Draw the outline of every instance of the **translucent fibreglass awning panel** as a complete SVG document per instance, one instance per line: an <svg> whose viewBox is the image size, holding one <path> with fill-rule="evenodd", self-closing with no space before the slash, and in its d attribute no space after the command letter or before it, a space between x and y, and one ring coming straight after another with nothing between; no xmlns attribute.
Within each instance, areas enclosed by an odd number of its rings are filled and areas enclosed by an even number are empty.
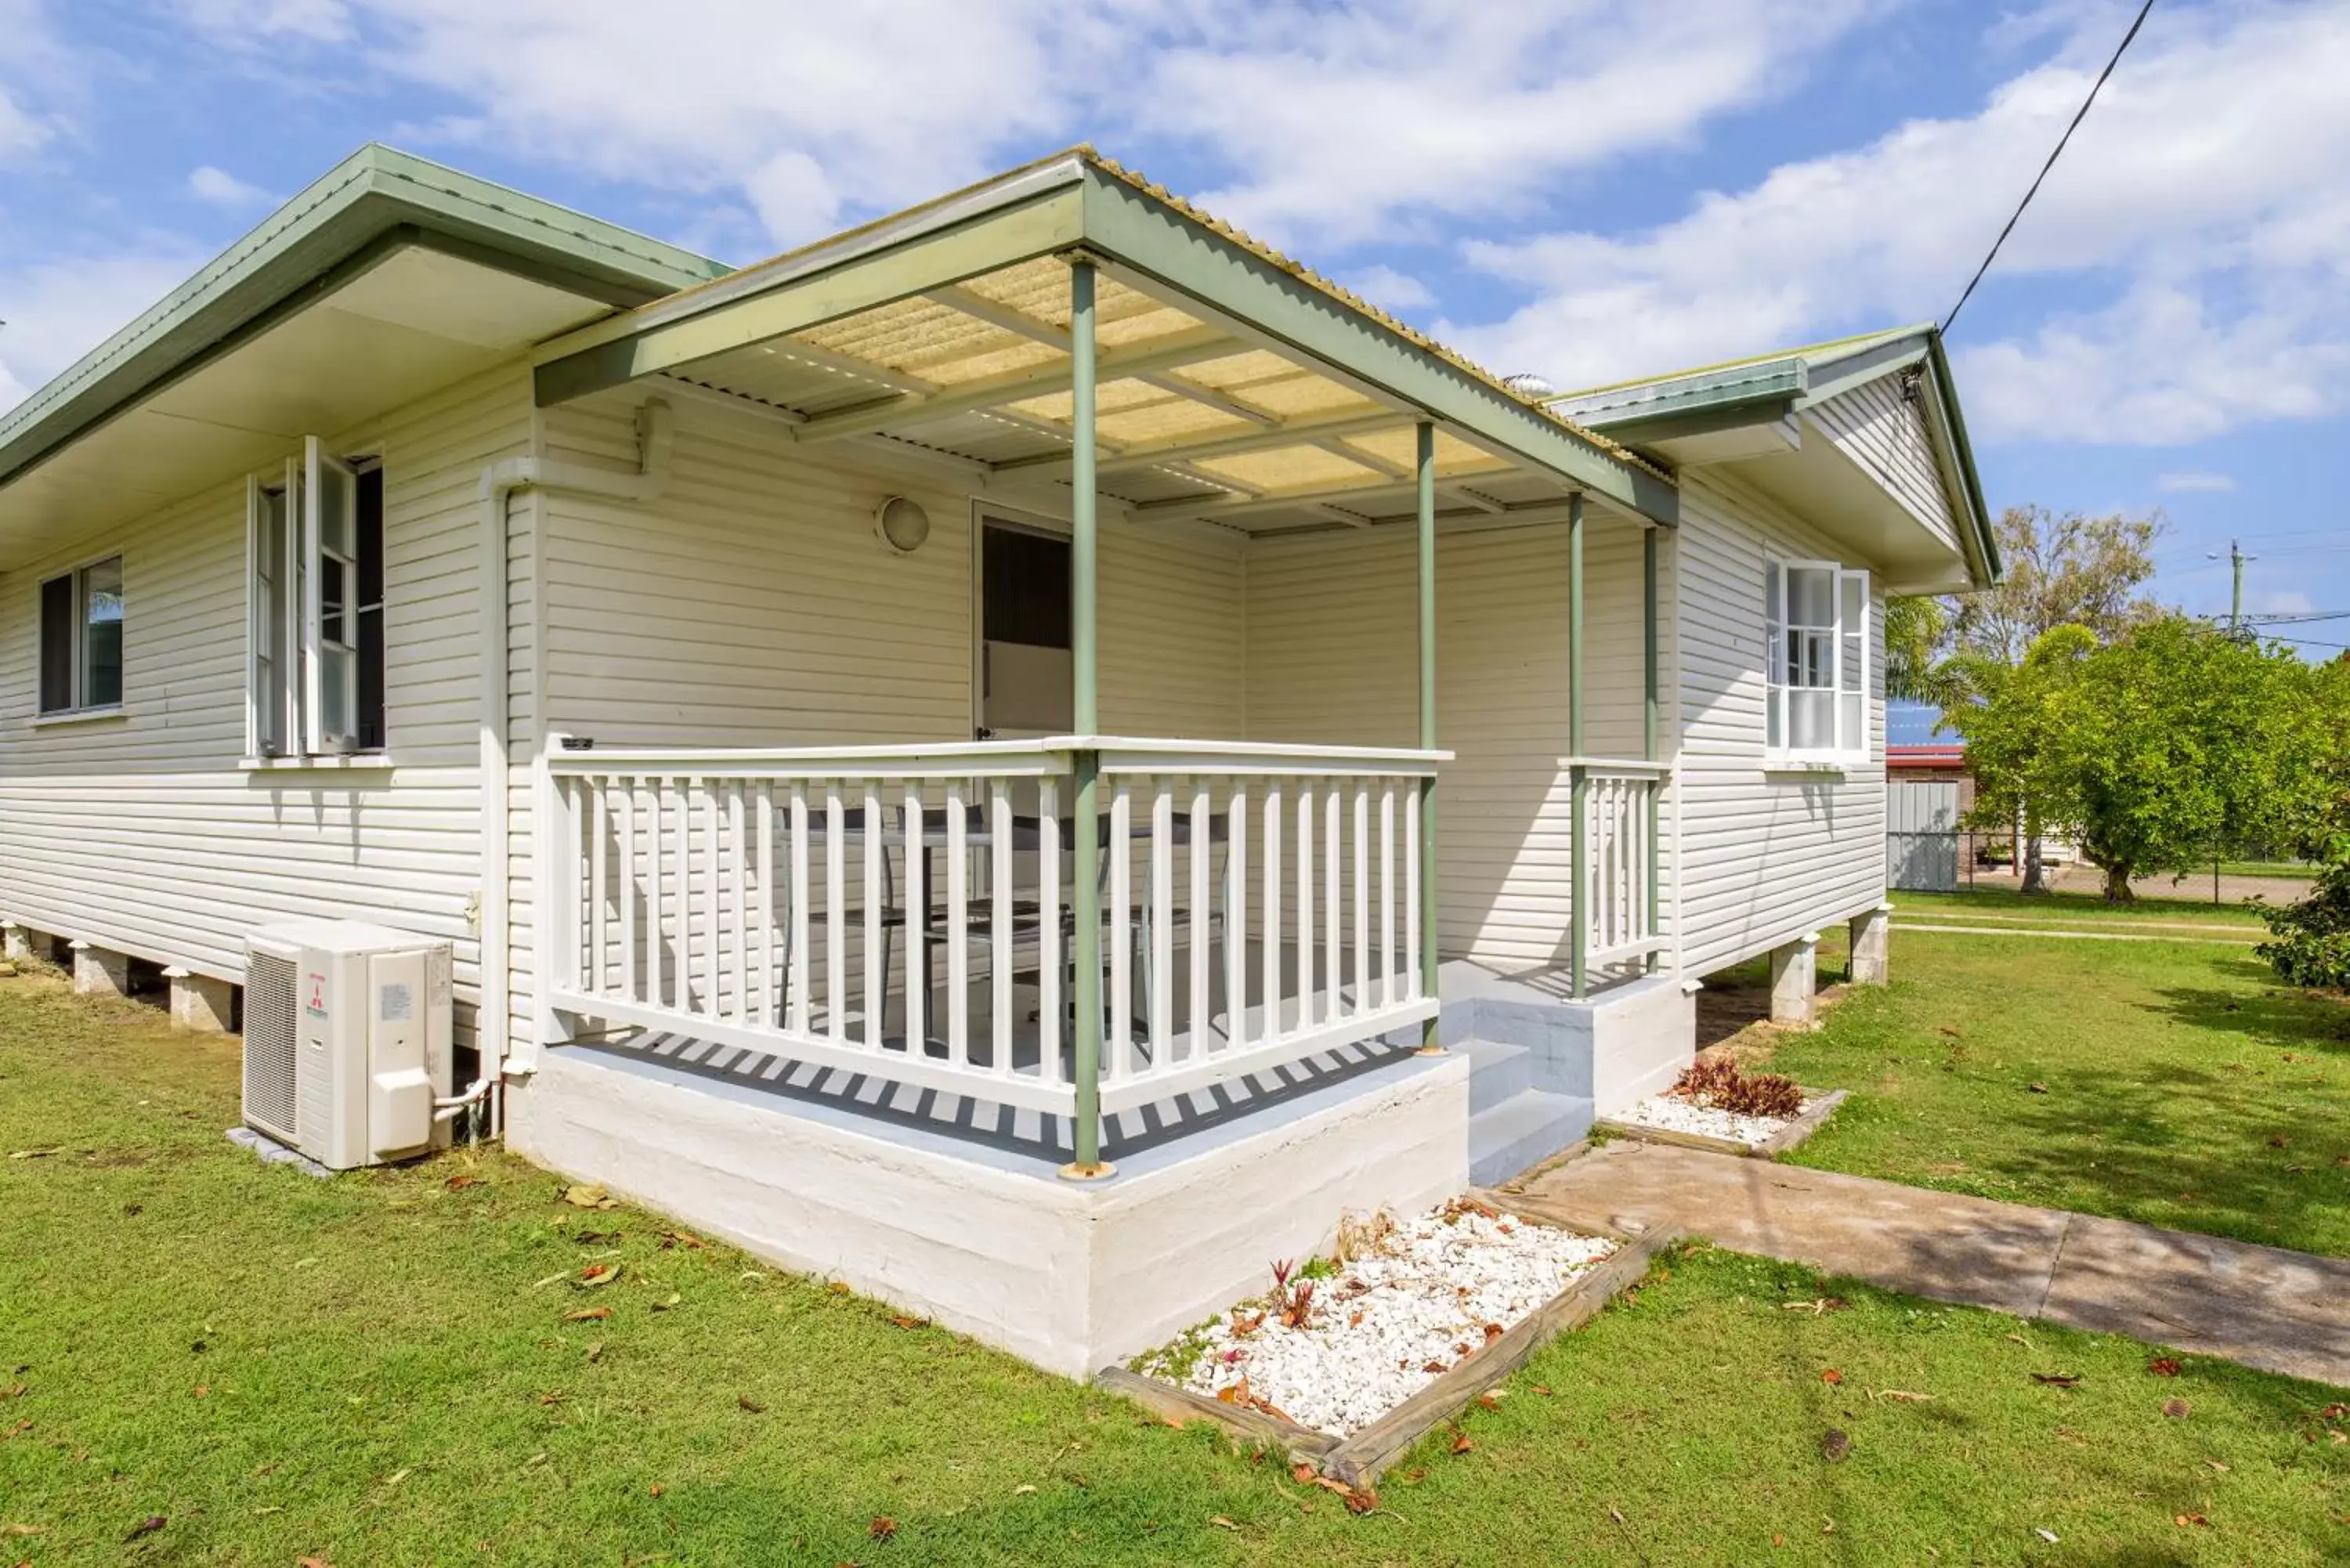
<svg viewBox="0 0 2350 1568"><path fill-rule="evenodd" d="M1350 433L1344 438L1345 444L1385 463L1409 471L1417 467L1416 432L1409 424L1401 424L1394 428ZM1515 466L1440 429L1436 433L1433 453L1440 477L1453 473L1508 472Z"/></svg>
<svg viewBox="0 0 2350 1568"><path fill-rule="evenodd" d="M1319 488L1345 488L1393 482L1391 475L1320 447L1301 445L1263 452L1201 459L1192 464L1201 472L1218 478L1228 478L1258 492L1278 493Z"/></svg>

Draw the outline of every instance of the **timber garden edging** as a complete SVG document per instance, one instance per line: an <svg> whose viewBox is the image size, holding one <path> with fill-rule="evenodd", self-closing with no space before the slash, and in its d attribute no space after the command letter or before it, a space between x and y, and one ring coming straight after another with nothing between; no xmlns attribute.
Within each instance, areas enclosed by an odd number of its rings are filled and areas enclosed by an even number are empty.
<svg viewBox="0 0 2350 1568"><path fill-rule="evenodd" d="M1594 1129L1613 1137L1667 1144L1738 1157L1774 1159L1796 1147L1819 1130L1847 1096L1848 1091L1841 1089L1824 1092L1803 1088L1808 1108L1762 1142L1753 1144L1709 1135L1604 1117L1595 1121Z"/></svg>

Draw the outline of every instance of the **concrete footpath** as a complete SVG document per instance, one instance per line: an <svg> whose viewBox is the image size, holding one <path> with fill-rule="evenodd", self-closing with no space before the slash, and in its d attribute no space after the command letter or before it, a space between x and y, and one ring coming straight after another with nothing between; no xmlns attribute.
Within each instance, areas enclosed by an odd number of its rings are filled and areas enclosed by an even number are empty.
<svg viewBox="0 0 2350 1568"><path fill-rule="evenodd" d="M2293 1376L2350 1387L2350 1262L2103 1218L2021 1205L1628 1139L1610 1143L1503 1192L1506 1204L1534 1218L1633 1229L1667 1228L1705 1237L1731 1250L1778 1257L1895 1291L2131 1337Z"/></svg>

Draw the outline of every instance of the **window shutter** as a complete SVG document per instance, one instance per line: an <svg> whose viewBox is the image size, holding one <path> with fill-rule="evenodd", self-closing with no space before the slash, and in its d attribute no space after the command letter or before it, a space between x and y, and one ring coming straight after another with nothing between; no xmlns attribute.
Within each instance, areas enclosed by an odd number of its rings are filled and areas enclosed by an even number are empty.
<svg viewBox="0 0 2350 1568"><path fill-rule="evenodd" d="M267 541L262 513L264 495L257 478L248 475L246 483L247 528L245 577L247 605L247 677L244 756L262 756L268 742L265 711L269 661L265 628L270 578L275 575L267 569Z"/></svg>
<svg viewBox="0 0 2350 1568"><path fill-rule="evenodd" d="M357 746L357 517L356 476L349 467L326 454L317 437L306 437L303 485L305 692L309 749L314 753L347 753Z"/></svg>
<svg viewBox="0 0 2350 1568"><path fill-rule="evenodd" d="M1864 570L1842 570L1838 576L1839 606L1838 637L1839 747L1847 753L1863 753L1869 748L1866 726L1870 692L1868 649L1869 574Z"/></svg>
<svg viewBox="0 0 2350 1568"><path fill-rule="evenodd" d="M1774 751L1784 747L1785 662L1786 648L1783 571L1780 561L1771 557L1765 564L1765 630L1764 664L1766 681L1766 747Z"/></svg>

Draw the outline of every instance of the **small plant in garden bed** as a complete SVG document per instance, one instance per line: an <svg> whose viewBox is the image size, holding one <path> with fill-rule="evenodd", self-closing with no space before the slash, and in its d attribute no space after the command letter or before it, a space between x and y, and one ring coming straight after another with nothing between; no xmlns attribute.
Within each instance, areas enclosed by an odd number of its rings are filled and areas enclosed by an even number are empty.
<svg viewBox="0 0 2350 1568"><path fill-rule="evenodd" d="M1783 1121L1791 1120L1802 1113L1804 1099L1793 1079L1772 1074L1742 1075L1733 1062L1724 1059L1697 1062L1684 1071L1668 1093L1698 1105L1740 1116L1762 1117Z"/></svg>

